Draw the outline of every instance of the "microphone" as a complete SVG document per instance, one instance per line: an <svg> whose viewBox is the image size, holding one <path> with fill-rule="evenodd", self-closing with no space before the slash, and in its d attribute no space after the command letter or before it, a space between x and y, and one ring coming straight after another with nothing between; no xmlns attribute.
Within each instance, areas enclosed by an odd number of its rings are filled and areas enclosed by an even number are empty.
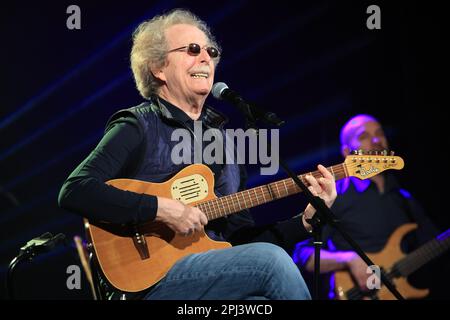
<svg viewBox="0 0 450 320"><path fill-rule="evenodd" d="M54 236L49 232L47 232L42 235L27 242L27 244L20 248L21 254L29 255L33 257L41 253L48 252L55 248L58 244L65 244L66 235L60 233Z"/></svg>
<svg viewBox="0 0 450 320"><path fill-rule="evenodd" d="M212 90L212 94L215 98L220 100L224 100L233 104L238 105L242 104L243 106L246 105L245 101L235 92L230 89L229 88L225 83L221 82L218 82L213 85Z"/></svg>
<svg viewBox="0 0 450 320"><path fill-rule="evenodd" d="M213 85L211 92L214 97L219 100L223 100L228 102L234 105L242 111L245 115L251 119L257 120L259 119L263 120L267 123L278 126L284 125L284 121L280 119L272 112L268 112L252 104L247 103L239 94L229 88L224 82L218 82Z"/></svg>

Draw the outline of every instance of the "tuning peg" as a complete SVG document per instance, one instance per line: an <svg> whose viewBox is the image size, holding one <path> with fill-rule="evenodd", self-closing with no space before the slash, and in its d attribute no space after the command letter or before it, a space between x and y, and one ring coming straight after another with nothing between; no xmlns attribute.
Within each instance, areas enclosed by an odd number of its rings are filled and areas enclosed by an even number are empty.
<svg viewBox="0 0 450 320"><path fill-rule="evenodd" d="M352 150L352 152L350 152L354 155L357 155L358 153L358 151L356 150Z"/></svg>
<svg viewBox="0 0 450 320"><path fill-rule="evenodd" d="M387 150L383 150L382 153L383 156L387 156Z"/></svg>
<svg viewBox="0 0 450 320"><path fill-rule="evenodd" d="M363 155L363 150L361 149L360 148L357 152L358 155Z"/></svg>
<svg viewBox="0 0 450 320"><path fill-rule="evenodd" d="M393 156L395 155L395 152L394 151L390 151L390 155Z"/></svg>

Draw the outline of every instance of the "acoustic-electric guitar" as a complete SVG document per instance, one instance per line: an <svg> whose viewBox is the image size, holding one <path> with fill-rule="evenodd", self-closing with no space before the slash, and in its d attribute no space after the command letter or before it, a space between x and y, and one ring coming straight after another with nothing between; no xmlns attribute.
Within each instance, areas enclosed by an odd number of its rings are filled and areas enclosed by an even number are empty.
<svg viewBox="0 0 450 320"><path fill-rule="evenodd" d="M163 278L171 267L181 258L189 254L230 247L231 243L215 241L209 238L203 230L187 236L178 234L161 222L150 222L140 225L121 225L84 220L88 239L93 249L94 256L106 280L116 289L126 292L137 292L148 288ZM207 217L209 221L239 212L244 209L253 207L295 194L301 191L291 178L285 179L218 198L214 195L214 175L206 165L194 164L186 167L164 183L153 183L130 179L116 179L108 181L107 184L123 190L180 200L185 204L198 207ZM351 176L366 179L389 169L402 169L404 165L403 159L387 152L377 153L359 153L347 156L343 163L327 168L334 176L336 180ZM317 178L322 176L319 171L309 173ZM298 177L308 186L303 174Z"/></svg>

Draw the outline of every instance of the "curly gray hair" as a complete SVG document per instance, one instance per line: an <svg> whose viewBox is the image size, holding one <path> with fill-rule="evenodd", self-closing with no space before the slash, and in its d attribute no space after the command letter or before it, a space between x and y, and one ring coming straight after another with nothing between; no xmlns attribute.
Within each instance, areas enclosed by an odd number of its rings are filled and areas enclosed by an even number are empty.
<svg viewBox="0 0 450 320"><path fill-rule="evenodd" d="M167 13L157 16L140 24L133 34L133 44L130 56L131 66L137 89L144 98L148 98L153 94L157 93L161 84L159 80L154 77L151 71L151 67L158 68L163 66L166 60L168 48L167 42L165 38L165 30L173 25L182 24L187 24L192 25L204 32L209 41L210 45L214 46L220 50L219 46L206 23L189 11L182 9L175 9ZM216 66L219 61L219 57L214 59Z"/></svg>

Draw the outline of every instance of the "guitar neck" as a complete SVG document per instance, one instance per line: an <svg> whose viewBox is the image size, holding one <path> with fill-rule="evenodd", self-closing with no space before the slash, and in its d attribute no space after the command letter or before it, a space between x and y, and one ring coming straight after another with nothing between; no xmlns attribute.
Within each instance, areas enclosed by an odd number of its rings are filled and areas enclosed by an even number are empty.
<svg viewBox="0 0 450 320"><path fill-rule="evenodd" d="M213 220L224 216L257 206L301 192L300 188L297 185L290 177L286 179L282 180L239 192L234 194L217 198L200 203L195 205L205 213L209 220ZM334 175L335 179L338 180L349 176L345 163L329 167L326 169ZM322 176L319 171L315 171L307 174L312 174L316 179ZM298 176L307 187L309 185L304 178L306 174Z"/></svg>
<svg viewBox="0 0 450 320"><path fill-rule="evenodd" d="M450 248L450 229L428 242L408 255L404 258L397 262L392 268L401 275L405 277L412 273L433 259L444 253L444 252Z"/></svg>

